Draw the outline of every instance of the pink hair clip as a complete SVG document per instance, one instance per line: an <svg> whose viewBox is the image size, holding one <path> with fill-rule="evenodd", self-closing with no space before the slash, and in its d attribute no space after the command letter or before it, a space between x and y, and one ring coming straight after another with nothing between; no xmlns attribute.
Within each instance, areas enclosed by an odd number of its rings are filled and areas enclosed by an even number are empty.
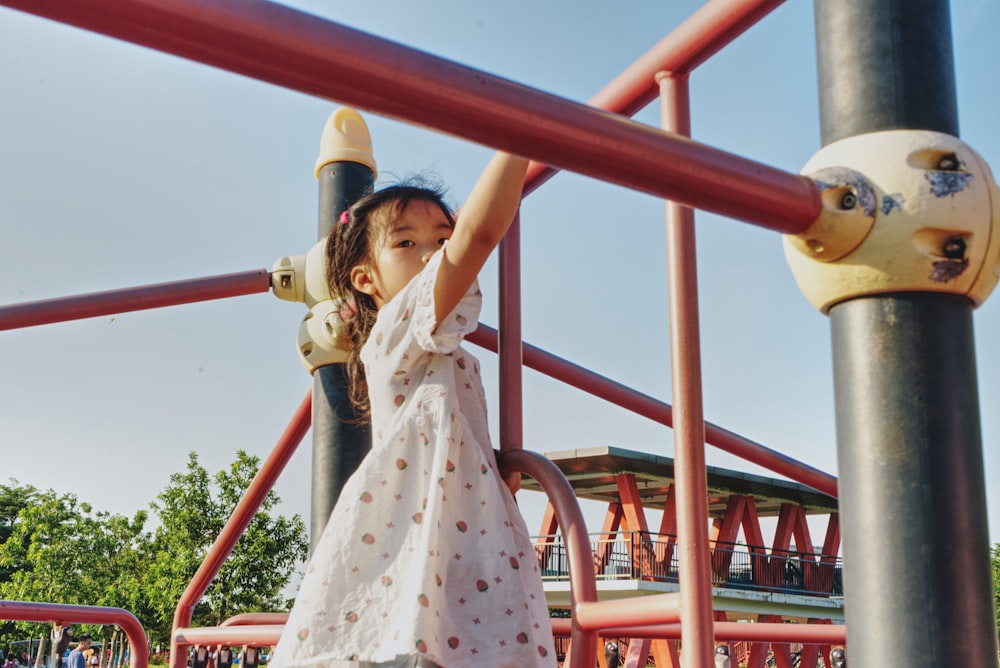
<svg viewBox="0 0 1000 668"><path fill-rule="evenodd" d="M349 295L349 297L341 299L339 305L339 315L342 321L346 323L351 321L356 317L358 312L356 303L353 297Z"/></svg>
<svg viewBox="0 0 1000 668"><path fill-rule="evenodd" d="M349 214L347 210L344 210L340 215L339 220L340 225L347 225L349 221Z"/></svg>

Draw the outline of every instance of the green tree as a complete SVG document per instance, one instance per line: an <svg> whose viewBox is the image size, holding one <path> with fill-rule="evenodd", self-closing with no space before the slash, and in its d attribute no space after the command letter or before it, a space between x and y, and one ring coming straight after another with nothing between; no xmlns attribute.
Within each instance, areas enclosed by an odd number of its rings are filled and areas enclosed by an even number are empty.
<svg viewBox="0 0 1000 668"><path fill-rule="evenodd" d="M31 601L48 601L76 604L87 604L88 593L84 586L86 571L100 563L91 559L90 542L97 528L89 505L81 502L73 495L60 496L51 490L35 494L31 503L20 511L11 533L0 550L0 565L17 568L3 587L4 598Z"/></svg>
<svg viewBox="0 0 1000 668"><path fill-rule="evenodd" d="M160 521L150 546L149 602L156 615L156 631L167 637L177 603L220 532L259 469L259 459L241 450L228 471L221 471L212 476L201 466L196 453L190 453L186 473L172 475L169 483L152 506ZM232 615L244 612L288 609L289 602L280 596L308 552L305 524L298 514L290 518L272 516L271 512L280 500L272 490L268 495L204 596L195 607L192 623L196 625L215 625Z"/></svg>
<svg viewBox="0 0 1000 668"><path fill-rule="evenodd" d="M19 485L16 480L11 480L11 485L0 485L0 550L14 532L15 523L21 510L31 504L33 495L38 491L32 487ZM10 581L14 573L24 569L27 565L22 561L13 559L5 561L0 557L0 592L5 584ZM10 640L19 639L15 622L0 619L0 646L6 645Z"/></svg>
<svg viewBox="0 0 1000 668"><path fill-rule="evenodd" d="M998 637L1000 637L1000 543L996 543L991 550L991 561L995 606L995 611L997 614L997 629Z"/></svg>
<svg viewBox="0 0 1000 668"><path fill-rule="evenodd" d="M231 555L221 570L208 594L212 601L213 614L211 623L218 624L230 616L244 612L264 610L287 610L291 602L282 597L282 592L290 582L298 565L307 557L309 547L305 523L298 514L290 518L270 515L280 500L273 491L268 493ZM219 500L224 516L228 519L259 470L259 459L239 450L237 459L227 471L221 471L214 476L219 492Z"/></svg>
<svg viewBox="0 0 1000 668"><path fill-rule="evenodd" d="M21 510L31 505L33 496L38 492L32 486L19 486L16 480L12 480L13 485L0 485L0 546L6 543L13 533L16 520ZM24 568L24 564L12 561L8 563L0 563L0 585L10 580L13 573Z"/></svg>
<svg viewBox="0 0 1000 668"><path fill-rule="evenodd" d="M30 487L0 486L0 599L118 607L131 611L145 627L153 644L167 644L178 600L259 469L258 459L240 451L234 464L212 476L199 464L196 453L190 453L186 473L176 473L151 506L161 523L152 533L145 529L149 513L140 510L133 518L98 511L71 494L59 495L53 491L42 492ZM288 609L288 602L280 595L307 554L306 528L299 514L289 518L270 514L280 499L271 491L196 609L193 624L214 625L239 612ZM6 639L0 626L0 641L49 634L45 625L19 623ZM97 627L80 629L102 637L112 629Z"/></svg>
<svg viewBox="0 0 1000 668"><path fill-rule="evenodd" d="M28 488L25 495L27 502L20 509L0 550L0 567L12 570L8 580L0 585L0 598L136 609L137 579L143 576L142 570L136 570L138 546L148 538L143 531L147 513L141 512L131 519L103 512L94 512L90 505L79 501L74 495L58 495L53 491L41 492ZM47 635L47 628L38 624L18 624L19 634ZM110 630L99 626L86 630L100 638Z"/></svg>

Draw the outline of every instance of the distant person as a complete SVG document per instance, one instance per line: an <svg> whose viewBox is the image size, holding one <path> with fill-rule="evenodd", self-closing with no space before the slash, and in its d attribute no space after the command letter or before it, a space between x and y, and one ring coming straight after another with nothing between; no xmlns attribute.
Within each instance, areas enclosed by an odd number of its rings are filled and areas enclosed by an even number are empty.
<svg viewBox="0 0 1000 668"><path fill-rule="evenodd" d="M714 664L716 668L731 668L731 662L728 645L724 644L720 644L715 647Z"/></svg>
<svg viewBox="0 0 1000 668"><path fill-rule="evenodd" d="M69 645L73 638L72 630L69 625L64 625L54 624L50 632L50 636L53 646L53 654L65 658L69 650Z"/></svg>
<svg viewBox="0 0 1000 668"><path fill-rule="evenodd" d="M216 668L231 668L233 661L233 653L230 647L226 645L220 645L216 653Z"/></svg>
<svg viewBox="0 0 1000 668"><path fill-rule="evenodd" d="M193 649L191 655L191 662L192 668L207 668L210 656L208 649L202 645L196 645Z"/></svg>
<svg viewBox="0 0 1000 668"><path fill-rule="evenodd" d="M621 664L620 649L618 643L613 640L610 640L605 643L604 650L605 658L608 668L619 668Z"/></svg>
<svg viewBox="0 0 1000 668"><path fill-rule="evenodd" d="M89 634L83 634L79 639L78 645L70 652L67 661L67 668L88 668L84 653L91 648L92 638Z"/></svg>
<svg viewBox="0 0 1000 668"><path fill-rule="evenodd" d="M249 646L245 646L240 659L240 666L243 668L258 668L260 658L259 655L259 651L257 647Z"/></svg>

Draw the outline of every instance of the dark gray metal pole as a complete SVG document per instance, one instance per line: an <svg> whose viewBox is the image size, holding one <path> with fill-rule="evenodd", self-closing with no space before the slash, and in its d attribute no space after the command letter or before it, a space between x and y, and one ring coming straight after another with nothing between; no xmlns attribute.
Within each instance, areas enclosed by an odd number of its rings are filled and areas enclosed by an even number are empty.
<svg viewBox="0 0 1000 668"><path fill-rule="evenodd" d="M841 524L843 533L848 657L852 666L994 666L997 660L972 318L973 303L964 296L917 292L851 298L830 309L835 384ZM823 144L855 135L883 130L918 129L958 134L949 9L947 0L814 0Z"/></svg>
<svg viewBox="0 0 1000 668"><path fill-rule="evenodd" d="M313 446L311 524L311 543L314 548L327 523L330 514L346 481L358 466L371 447L370 425L355 423L356 416L348 398L345 368L343 364L329 364L316 369L314 373L312 420ZM373 187L374 173L369 167L357 162L339 161L326 164L319 172L319 205L318 238L323 239L330 231L342 212Z"/></svg>
<svg viewBox="0 0 1000 668"><path fill-rule="evenodd" d="M934 130L958 136L958 121L949 7L947 0L814 0L821 129L823 145L846 137L883 130L904 129Z"/></svg>

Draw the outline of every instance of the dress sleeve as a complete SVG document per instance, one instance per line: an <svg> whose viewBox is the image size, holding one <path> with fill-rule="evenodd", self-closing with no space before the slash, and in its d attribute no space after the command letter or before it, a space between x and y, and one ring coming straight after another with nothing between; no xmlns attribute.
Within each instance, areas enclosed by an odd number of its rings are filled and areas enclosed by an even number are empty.
<svg viewBox="0 0 1000 668"><path fill-rule="evenodd" d="M482 297L477 280L473 282L451 313L435 328L434 289L441 262L446 252L446 248L434 254L420 274L414 279L413 308L413 334L417 344L425 351L446 354L456 350L464 337L477 328L482 304Z"/></svg>

